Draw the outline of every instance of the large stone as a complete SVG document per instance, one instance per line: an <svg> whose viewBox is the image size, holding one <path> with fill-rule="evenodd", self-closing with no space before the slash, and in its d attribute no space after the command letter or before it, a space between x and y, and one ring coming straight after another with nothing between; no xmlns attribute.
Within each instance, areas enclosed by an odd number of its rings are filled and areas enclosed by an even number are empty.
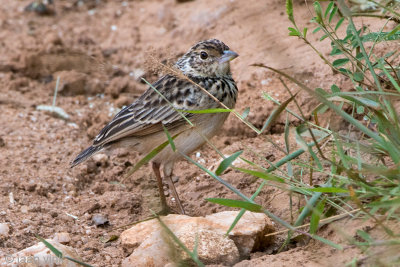
<svg viewBox="0 0 400 267"><path fill-rule="evenodd" d="M24 267L48 267L52 266L69 267L77 267L81 265L66 259L61 259L57 257L41 242L33 246L29 247L14 254L6 256L5 261L6 262L2 262L1 266ZM60 251L62 252L63 256L68 256L72 258L77 260L82 261L75 250L72 248L61 244L51 239L47 239L47 241Z"/></svg>
<svg viewBox="0 0 400 267"><path fill-rule="evenodd" d="M249 256L250 252L260 250L258 249L264 248L273 242L272 237L265 237L265 235L275 231L274 228L273 223L265 214L261 213L246 212L241 218L229 235L229 236L235 243L238 248L242 258ZM215 229L220 229L224 235L232 224L238 213L237 211L224 211L206 216L207 219L215 224Z"/></svg>
<svg viewBox="0 0 400 267"><path fill-rule="evenodd" d="M238 213L237 211L226 211L204 217L191 217L183 215L176 215L172 214L161 218L168 227L189 250L193 251L197 238L198 252L198 256L201 261L206 264L219 264L232 265L239 261L240 258L246 257L253 251L266 247L273 240L265 238L265 234L274 231L274 227L269 219L266 215L257 213L246 212L239 222L227 238L225 234L236 217ZM167 264L172 264L181 261L188 263L191 261L189 256L174 242L157 220L151 220L140 223L125 231L120 236L121 244L128 253L133 252L129 257L124 260L123 266L131 266L135 264L138 266L163 266Z"/></svg>

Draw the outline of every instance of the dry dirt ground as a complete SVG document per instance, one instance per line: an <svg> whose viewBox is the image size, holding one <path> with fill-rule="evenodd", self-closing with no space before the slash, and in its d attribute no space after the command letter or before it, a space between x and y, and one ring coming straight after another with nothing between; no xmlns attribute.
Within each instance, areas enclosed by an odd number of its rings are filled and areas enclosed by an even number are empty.
<svg viewBox="0 0 400 267"><path fill-rule="evenodd" d="M249 121L260 128L275 106L261 97L263 91L284 102L289 96L276 75L269 71L249 66L254 63L263 63L284 70L314 87L329 88L333 78L340 83L341 77L336 77L305 44L287 34L288 21L284 12L284 0L257 1L221 0L178 3L172 0L162 1L62 1L55 0L55 15L43 16L22 11L29 1L4 1L0 6L0 107L0 222L7 222L11 228L8 236L0 238L0 262L7 255L37 243L35 234L51 239L57 232L68 232L71 237L70 246L76 249L84 261L95 266L118 266L126 256L118 241L106 243L100 242L102 237L120 233L123 229L118 227L143 219L150 215L149 209L158 209L157 185L149 166L145 166L121 184L116 183L141 157L134 152L119 151L104 161L95 162L91 160L71 170L68 164L91 140L119 108L130 103L147 88L140 76L154 82L160 74L153 71L157 60L173 60L198 41L210 38L220 39L241 55L232 64L232 72L240 90L237 110L242 113L246 107L250 107ZM269 137L282 146L284 118L279 118L269 132L258 136L232 115L213 142L226 156L244 148L244 156L268 167L263 157L271 161L279 160L284 155L267 141ZM321 266L340 265L350 261L359 251L352 247L340 252L314 241L290 245L292 249L276 255L276 248L253 253L251 259L241 262L239 266ZM234 194L192 165L184 161L177 164L175 170L176 186L188 215L200 216L228 209L205 201L209 197L236 198ZM288 194L269 185L260 194L256 201L285 220L290 221ZM249 196L261 182L245 174L230 170L222 177ZM70 114L67 121L35 109L39 105L51 105L57 76L61 79L56 104ZM365 227L361 222L341 221L335 227L331 225L322 229L319 234L336 242L344 242L345 238L333 230L344 226ZM192 158L211 168L221 159L211 147L205 146ZM296 16L303 25L309 26L310 13L306 4L295 3ZM304 93L299 93L298 100L305 114L316 104ZM93 226L91 218L95 213L108 216L109 225L102 227ZM329 51L327 44L316 43L325 52ZM106 62L116 67L110 68L100 62ZM297 123L296 118L290 118L292 125Z"/></svg>

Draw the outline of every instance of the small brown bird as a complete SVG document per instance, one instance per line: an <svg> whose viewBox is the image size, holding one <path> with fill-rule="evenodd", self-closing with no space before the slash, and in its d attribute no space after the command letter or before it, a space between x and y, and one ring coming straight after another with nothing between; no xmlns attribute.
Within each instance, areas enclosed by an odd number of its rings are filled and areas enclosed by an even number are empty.
<svg viewBox="0 0 400 267"><path fill-rule="evenodd" d="M152 88L147 89L145 93L129 106L123 109L105 126L95 138L92 145L77 156L71 164L72 167L84 161L96 153L104 149L113 149L119 147L123 147L146 154L168 140L163 125L168 130L171 136L176 136L174 141L176 149L175 153L169 145L155 156L152 162L152 167L157 179L163 213L169 211L165 198L160 170L160 166L163 165L163 173L173 193L182 214L184 214L184 210L172 181L172 175L175 162L181 158L181 153L186 155L191 153L206 142L205 138L209 139L215 135L222 126L229 113L185 113L184 110L201 110L221 107L221 104L211 97L198 86L201 86L228 108L234 108L238 91L234 80L231 75L229 62L239 55L232 51L222 41L211 39L196 44L176 62L175 68L183 74L167 74L152 85L159 93ZM183 110L183 114L191 121L194 126L190 125L176 110ZM169 102L159 95L162 94Z"/></svg>

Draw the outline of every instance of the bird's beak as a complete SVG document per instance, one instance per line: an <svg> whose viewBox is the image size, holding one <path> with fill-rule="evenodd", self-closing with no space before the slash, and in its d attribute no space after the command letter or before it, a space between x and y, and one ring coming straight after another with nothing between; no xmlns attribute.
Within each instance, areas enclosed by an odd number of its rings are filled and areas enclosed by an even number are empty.
<svg viewBox="0 0 400 267"><path fill-rule="evenodd" d="M226 50L222 53L224 54L220 57L219 62L220 64L231 61L232 60L239 56L237 53L230 50Z"/></svg>

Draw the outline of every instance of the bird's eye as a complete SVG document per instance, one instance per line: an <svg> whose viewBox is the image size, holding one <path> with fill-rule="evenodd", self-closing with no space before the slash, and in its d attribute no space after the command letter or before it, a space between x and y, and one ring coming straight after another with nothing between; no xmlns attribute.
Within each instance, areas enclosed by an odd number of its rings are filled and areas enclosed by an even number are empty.
<svg viewBox="0 0 400 267"><path fill-rule="evenodd" d="M204 60L208 58L208 54L205 52L203 50L200 54L200 58Z"/></svg>

